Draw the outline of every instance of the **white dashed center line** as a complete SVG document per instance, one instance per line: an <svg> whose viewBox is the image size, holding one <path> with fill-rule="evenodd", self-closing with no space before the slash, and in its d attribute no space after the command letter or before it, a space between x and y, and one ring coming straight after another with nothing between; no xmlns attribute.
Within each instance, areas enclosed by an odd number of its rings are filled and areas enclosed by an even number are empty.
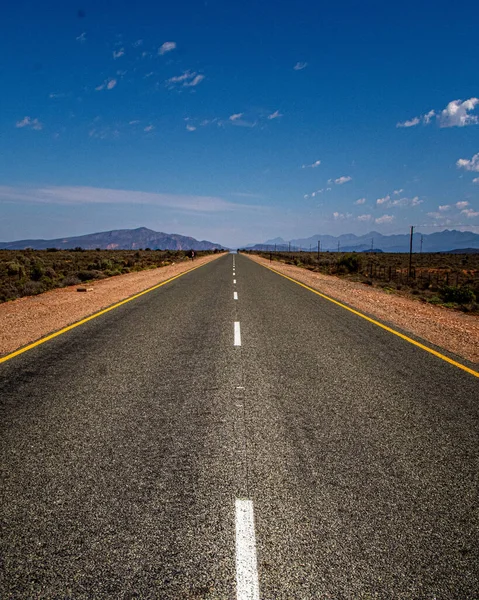
<svg viewBox="0 0 479 600"><path fill-rule="evenodd" d="M241 339L240 326L240 322L234 322L234 346L241 346Z"/></svg>
<svg viewBox="0 0 479 600"><path fill-rule="evenodd" d="M236 279L235 280L234 278L233 283L236 284Z"/></svg>
<svg viewBox="0 0 479 600"><path fill-rule="evenodd" d="M238 294L235 290L234 295L234 300L238 300Z"/></svg>
<svg viewBox="0 0 479 600"><path fill-rule="evenodd" d="M236 499L236 582L237 592L236 596L237 600L259 600L259 589L257 565L253 507L253 501L244 499Z"/></svg>

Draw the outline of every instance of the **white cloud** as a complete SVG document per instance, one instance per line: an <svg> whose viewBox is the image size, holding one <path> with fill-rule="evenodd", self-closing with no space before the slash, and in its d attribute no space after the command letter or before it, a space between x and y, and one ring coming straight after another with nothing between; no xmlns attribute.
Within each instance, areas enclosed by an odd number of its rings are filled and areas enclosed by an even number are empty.
<svg viewBox="0 0 479 600"><path fill-rule="evenodd" d="M232 114L229 118L229 120L234 122L242 117L244 113L234 113L236 114Z"/></svg>
<svg viewBox="0 0 479 600"><path fill-rule="evenodd" d="M361 198L357 199L354 203L356 205L362 205L366 203L366 198Z"/></svg>
<svg viewBox="0 0 479 600"><path fill-rule="evenodd" d="M468 171L479 172L479 153L476 153L470 160L466 159L459 159L456 163L457 167L459 168L463 168Z"/></svg>
<svg viewBox="0 0 479 600"><path fill-rule="evenodd" d="M334 183L338 185L342 185L352 180L352 177L348 176L342 176L334 180Z"/></svg>
<svg viewBox="0 0 479 600"><path fill-rule="evenodd" d="M375 223L378 224L391 223L394 219L395 218L393 215L389 215L385 214L385 215L375 219Z"/></svg>
<svg viewBox="0 0 479 600"><path fill-rule="evenodd" d="M101 91L105 89L111 90L112 89L117 85L117 80L112 78L106 80L100 85L95 88L96 91Z"/></svg>
<svg viewBox="0 0 479 600"><path fill-rule="evenodd" d="M204 79L204 75L197 74L196 72L191 72L189 70L178 76L174 76L166 81L167 85L172 86L178 83L182 83L184 87L193 87L197 85Z"/></svg>
<svg viewBox="0 0 479 600"><path fill-rule="evenodd" d="M413 119L405 121L406 122L398 122L396 125L397 128L407 128L415 126L419 124L420 123L420 119L418 117L414 117Z"/></svg>
<svg viewBox="0 0 479 600"><path fill-rule="evenodd" d="M136 41L131 45L134 47L139 47L143 44L143 40L141 39L140 39Z"/></svg>
<svg viewBox="0 0 479 600"><path fill-rule="evenodd" d="M404 122L397 123L396 127L412 127L417 125L422 122L424 125L428 125L435 119L441 128L452 127L460 127L477 124L479 123L479 116L471 114L479 104L479 99L474 97L464 101L460 100L451 101L447 104L446 108L438 112L433 109L420 117L415 117Z"/></svg>
<svg viewBox="0 0 479 600"><path fill-rule="evenodd" d="M402 193L405 190L401 189L397 189L399 190L394 190L393 193L394 195L398 195Z"/></svg>
<svg viewBox="0 0 479 600"><path fill-rule="evenodd" d="M298 62L294 65L293 69L297 71L298 71L302 70L306 68L308 64L307 62Z"/></svg>
<svg viewBox="0 0 479 600"><path fill-rule="evenodd" d="M43 129L43 124L36 118L32 119L31 117L27 116L25 116L21 121L17 121L16 124L16 128L21 128L28 127L34 130L38 131Z"/></svg>
<svg viewBox="0 0 479 600"><path fill-rule="evenodd" d="M479 184L479 177L475 178L472 180L472 183Z"/></svg>
<svg viewBox="0 0 479 600"><path fill-rule="evenodd" d="M372 220L373 219L372 215L368 214L362 214L364 215L359 215L357 218L358 221L363 222L368 222Z"/></svg>
<svg viewBox="0 0 479 600"><path fill-rule="evenodd" d="M175 42L164 42L158 51L159 55L163 55L175 49L176 49L177 46Z"/></svg>
<svg viewBox="0 0 479 600"><path fill-rule="evenodd" d="M461 127L478 123L479 121L477 116L468 114L479 104L479 98L471 98L465 101L457 100L451 101L438 117L441 127L452 127L456 126Z"/></svg>
<svg viewBox="0 0 479 600"><path fill-rule="evenodd" d="M460 210L465 208L470 205L468 201L457 201L459 202L455 203L455 207Z"/></svg>
<svg viewBox="0 0 479 600"><path fill-rule="evenodd" d="M122 48L117 51L113 51L113 58L116 59L121 57L124 56L125 53L124 48Z"/></svg>
<svg viewBox="0 0 479 600"><path fill-rule="evenodd" d="M130 122L129 120L129 125L136 125L140 123L140 120L131 120Z"/></svg>
<svg viewBox="0 0 479 600"><path fill-rule="evenodd" d="M267 118L270 120L282 117L283 115L277 110L275 111L269 115L268 116Z"/></svg>
<svg viewBox="0 0 479 600"><path fill-rule="evenodd" d="M185 87L194 87L200 83L205 77L205 76L201 74L197 74L192 80L188 81L187 81L182 85Z"/></svg>
<svg viewBox="0 0 479 600"><path fill-rule="evenodd" d="M307 165L303 164L301 168L303 169L308 168L316 168L320 166L321 162L321 160L316 160L316 161L309 165Z"/></svg>
<svg viewBox="0 0 479 600"><path fill-rule="evenodd" d="M191 132L196 130L197 128L195 126L188 124L187 123L186 128L187 130Z"/></svg>
<svg viewBox="0 0 479 600"><path fill-rule="evenodd" d="M167 80L167 83L171 84L178 83L182 82L194 77L196 73L188 71L185 71L182 75L176 76L173 77Z"/></svg>
<svg viewBox="0 0 479 600"><path fill-rule="evenodd" d="M390 202L390 195L386 195L386 196L382 198L378 198L376 201L376 204L379 205L386 204Z"/></svg>
<svg viewBox="0 0 479 600"><path fill-rule="evenodd" d="M353 217L351 213L345 213L347 214L336 212L334 212L333 215L334 220L342 220Z"/></svg>
<svg viewBox="0 0 479 600"><path fill-rule="evenodd" d="M440 205L439 204L438 209L440 212L445 212L450 210L451 208L451 206L449 205Z"/></svg>
<svg viewBox="0 0 479 600"><path fill-rule="evenodd" d="M308 199L309 197L308 193L307 195L306 193L303 197L305 198L303 199Z"/></svg>
<svg viewBox="0 0 479 600"><path fill-rule="evenodd" d="M146 132L150 132L154 130L156 128L152 125L149 125L144 128L145 133Z"/></svg>
<svg viewBox="0 0 479 600"><path fill-rule="evenodd" d="M393 200L389 201L387 205L389 207L413 207L417 206L423 202L421 199L420 201L418 196L415 197L411 199L406 197Z"/></svg>
<svg viewBox="0 0 479 600"><path fill-rule="evenodd" d="M81 186L52 186L39 188L0 186L0 201L9 202L13 201L45 204L66 205L126 204L133 205L151 205L181 212L187 212L211 214L217 212L232 212L247 209L254 212L265 210L266 207L258 205L248 205L230 202L219 197L166 194L137 191Z"/></svg>
<svg viewBox="0 0 479 600"><path fill-rule="evenodd" d="M463 209L460 214L464 214L467 218L471 218L479 216L479 212L478 211L474 211L471 207L471 209Z"/></svg>
<svg viewBox="0 0 479 600"><path fill-rule="evenodd" d="M76 36L76 41L80 41L78 42L83 43L86 41L86 32L82 32L77 38Z"/></svg>

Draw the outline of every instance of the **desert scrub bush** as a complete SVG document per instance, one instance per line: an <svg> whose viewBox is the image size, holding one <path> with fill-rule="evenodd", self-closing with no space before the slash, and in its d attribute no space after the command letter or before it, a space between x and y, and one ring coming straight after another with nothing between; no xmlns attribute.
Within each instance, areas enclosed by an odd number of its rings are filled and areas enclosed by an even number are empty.
<svg viewBox="0 0 479 600"><path fill-rule="evenodd" d="M77 273L77 277L83 282L95 279L100 279L102 274L99 271L95 270L82 270Z"/></svg>
<svg viewBox="0 0 479 600"><path fill-rule="evenodd" d="M33 262L32 263L30 269L30 279L35 282L37 282L44 276L45 272L44 266L42 262L38 260L37 260Z"/></svg>
<svg viewBox="0 0 479 600"><path fill-rule="evenodd" d="M16 261L12 261L6 264L7 271L7 274L12 277L16 276L20 279L25 276L25 270L23 265Z"/></svg>
<svg viewBox="0 0 479 600"><path fill-rule="evenodd" d="M21 296L30 296L39 294L45 291L44 285L39 281L31 281L26 282L23 286L21 290Z"/></svg>
<svg viewBox="0 0 479 600"><path fill-rule="evenodd" d="M82 282L80 280L76 275L69 275L65 277L62 279L61 284L62 287L66 287L74 285L77 285Z"/></svg>
<svg viewBox="0 0 479 600"><path fill-rule="evenodd" d="M468 304L476 301L476 297L473 291L470 287L466 286L449 286L445 285L439 290L439 294L442 300L446 303L456 303L462 305Z"/></svg>
<svg viewBox="0 0 479 600"><path fill-rule="evenodd" d="M351 273L355 273L359 271L361 267L361 258L356 254L350 253L352 254L347 254L343 256L337 261L337 265L338 271L346 272Z"/></svg>
<svg viewBox="0 0 479 600"><path fill-rule="evenodd" d="M16 286L10 283L6 282L0 288L0 302L4 302L18 298L20 295L20 293Z"/></svg>

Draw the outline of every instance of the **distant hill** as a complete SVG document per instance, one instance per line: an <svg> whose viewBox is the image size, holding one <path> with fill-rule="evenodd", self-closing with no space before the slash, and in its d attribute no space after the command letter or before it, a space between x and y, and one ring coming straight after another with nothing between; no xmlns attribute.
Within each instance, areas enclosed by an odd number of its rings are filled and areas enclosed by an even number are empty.
<svg viewBox="0 0 479 600"><path fill-rule="evenodd" d="M199 241L191 237L154 231L146 228L142 227L135 229L115 230L90 234L81 236L48 240L37 239L21 240L12 242L0 243L0 249L22 249L26 248L41 249L51 248L68 249L79 247L86 249L134 249L145 248L167 250L202 250L223 249L221 245L205 240Z"/></svg>
<svg viewBox="0 0 479 600"><path fill-rule="evenodd" d="M286 250L290 247L296 251L300 249L309 251L311 246L312 251L317 251L318 239L320 242L322 251L337 251L339 241L339 250L345 252L363 252L371 249L372 244L375 250L381 250L385 252L409 252L409 234L384 235L374 231L365 235L345 234L337 237L328 235L315 235L308 238L300 238L286 241L281 238L270 240L262 244L250 245L247 249L271 251L276 247L277 250ZM413 252L419 252L421 247L421 235L423 239L422 252L479 252L479 234L454 230L446 230L430 234L423 234L415 232L413 238Z"/></svg>

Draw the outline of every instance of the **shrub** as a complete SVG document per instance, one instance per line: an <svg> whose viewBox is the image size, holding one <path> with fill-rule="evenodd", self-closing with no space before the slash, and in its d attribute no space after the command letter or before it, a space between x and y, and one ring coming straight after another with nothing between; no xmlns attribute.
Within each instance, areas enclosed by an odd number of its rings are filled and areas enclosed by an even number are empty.
<svg viewBox="0 0 479 600"><path fill-rule="evenodd" d="M30 279L37 282L44 276L45 272L43 264L39 261L37 261L32 264L30 271Z"/></svg>
<svg viewBox="0 0 479 600"><path fill-rule="evenodd" d="M475 294L470 287L466 286L446 286L448 285L442 287L439 291L440 296L443 301L447 303L455 303L463 305L468 303L475 302L476 298Z"/></svg>
<svg viewBox="0 0 479 600"><path fill-rule="evenodd" d="M77 273L78 278L83 282L90 280L97 279L101 277L101 273L99 271L95 270L82 270Z"/></svg>
<svg viewBox="0 0 479 600"><path fill-rule="evenodd" d="M29 281L24 284L24 285L21 291L22 292L22 296L27 296L36 295L41 293L44 291L44 287L42 283L38 281Z"/></svg>
<svg viewBox="0 0 479 600"><path fill-rule="evenodd" d="M12 262L7 263L7 272L9 276L13 276L17 275L20 278L25 275L25 271L23 265L22 265L16 261L12 261Z"/></svg>
<svg viewBox="0 0 479 600"><path fill-rule="evenodd" d="M338 270L344 271L345 270L350 273L355 273L359 271L361 266L361 258L356 254L350 253L352 254L347 254L341 257L337 262Z"/></svg>

